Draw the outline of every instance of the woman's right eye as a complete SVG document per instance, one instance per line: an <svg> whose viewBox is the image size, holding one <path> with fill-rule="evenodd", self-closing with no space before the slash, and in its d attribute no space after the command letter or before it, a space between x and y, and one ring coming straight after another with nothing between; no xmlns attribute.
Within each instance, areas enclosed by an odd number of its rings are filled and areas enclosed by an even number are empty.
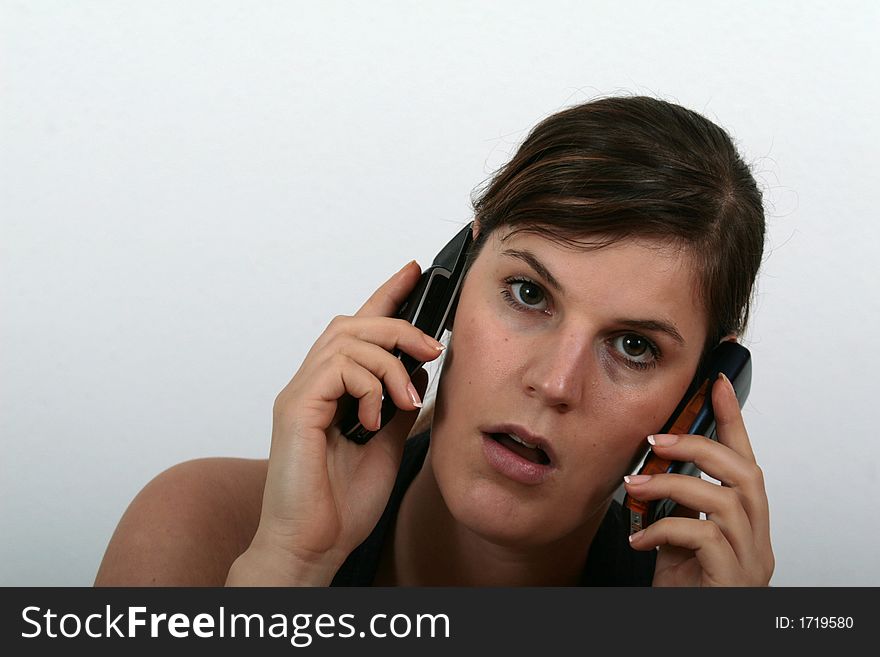
<svg viewBox="0 0 880 657"><path fill-rule="evenodd" d="M521 278L506 279L505 282L508 286L501 291L510 304L519 309L524 310L530 310L544 312L548 309L548 301L545 293L542 287L536 283L530 280Z"/></svg>

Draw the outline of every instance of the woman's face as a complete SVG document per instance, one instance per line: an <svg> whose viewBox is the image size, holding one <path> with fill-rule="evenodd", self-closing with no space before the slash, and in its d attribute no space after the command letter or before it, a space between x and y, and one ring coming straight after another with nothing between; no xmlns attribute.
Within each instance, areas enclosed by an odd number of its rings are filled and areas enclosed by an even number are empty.
<svg viewBox="0 0 880 657"><path fill-rule="evenodd" d="M438 486L452 515L471 530L499 544L541 545L576 532L611 496L645 451L647 436L660 430L685 392L695 372L707 332L705 313L696 293L693 264L687 253L649 242L627 241L593 251L574 250L528 232L508 237L508 228L499 228L488 239L463 283L448 355L440 381L432 433L430 460ZM543 450L516 444L510 433Z"/></svg>

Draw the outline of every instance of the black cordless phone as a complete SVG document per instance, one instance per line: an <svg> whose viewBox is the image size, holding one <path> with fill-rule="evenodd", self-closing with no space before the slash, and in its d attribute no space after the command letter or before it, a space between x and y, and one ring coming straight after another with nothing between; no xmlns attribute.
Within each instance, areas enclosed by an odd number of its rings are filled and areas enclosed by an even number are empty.
<svg viewBox="0 0 880 657"><path fill-rule="evenodd" d="M396 317L407 321L435 339L439 339L453 317L472 239L473 222L466 226L439 252L431 266L423 272L419 281L407 299L398 311ZM365 428L357 418L358 401L349 395L341 401L343 405L342 417L339 423L342 433L349 439L359 444L366 444L376 432ZM396 407L383 385L383 401L381 409L381 426L384 427L396 412ZM410 376L423 364L398 349L392 353L399 358Z"/></svg>
<svg viewBox="0 0 880 657"><path fill-rule="evenodd" d="M720 372L724 373L733 385L740 408L744 405L750 390L752 372L750 351L736 342L725 341L716 346L675 411L659 433L686 434L699 434L717 441L716 426L711 399L711 389ZM646 502L634 499L627 494L622 505L629 511L630 534L640 531L652 523L671 514L677 504L669 499ZM654 474L667 472L690 475L699 477L701 473L694 463L673 461L660 458L650 450L638 474Z"/></svg>

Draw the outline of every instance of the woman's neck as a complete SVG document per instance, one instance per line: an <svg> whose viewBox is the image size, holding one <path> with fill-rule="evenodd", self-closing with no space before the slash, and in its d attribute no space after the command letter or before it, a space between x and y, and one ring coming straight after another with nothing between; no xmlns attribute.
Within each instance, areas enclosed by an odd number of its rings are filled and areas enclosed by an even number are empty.
<svg viewBox="0 0 880 657"><path fill-rule="evenodd" d="M553 586L576 585L580 582L590 545L611 501L601 507L588 522L575 533L548 545L520 549L494 544L458 523L446 507L433 473L429 450L423 466L412 482L402 499L396 520L387 537L375 583L379 586Z"/></svg>

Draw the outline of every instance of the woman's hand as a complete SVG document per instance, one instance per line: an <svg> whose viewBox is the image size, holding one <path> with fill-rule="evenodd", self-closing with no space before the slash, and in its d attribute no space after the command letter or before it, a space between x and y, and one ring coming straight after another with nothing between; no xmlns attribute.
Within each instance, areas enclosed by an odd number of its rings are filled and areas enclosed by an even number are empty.
<svg viewBox="0 0 880 657"><path fill-rule="evenodd" d="M397 347L422 362L432 361L442 352L443 345L405 321L392 317L419 280L420 268L412 261L380 287L353 317L336 317L314 344L294 377L276 398L273 411L272 441L260 522L252 544L231 568L227 584L328 584L344 560L372 531L387 503L399 467L404 442L416 418L427 377L421 369L414 380L422 389L420 393L413 385L401 361L389 352ZM346 394L358 399L358 418L366 429L376 430L379 425L383 383L398 409L393 419L364 446L345 439L336 424L339 419L338 400Z"/></svg>
<svg viewBox="0 0 880 657"><path fill-rule="evenodd" d="M631 538L631 546L638 550L649 550L659 546L653 582L653 586L767 586L775 566L770 539L769 510L762 472L755 459L734 391L725 376L715 381L712 390L712 400L717 426L718 442L696 435L653 435L652 448L661 458L694 463L705 473L721 482L721 486L692 476L665 473L648 477L631 476L625 485L627 493L637 499L646 501L669 498L678 503L675 515L657 521ZM706 520L699 520L699 510L706 514Z"/></svg>

